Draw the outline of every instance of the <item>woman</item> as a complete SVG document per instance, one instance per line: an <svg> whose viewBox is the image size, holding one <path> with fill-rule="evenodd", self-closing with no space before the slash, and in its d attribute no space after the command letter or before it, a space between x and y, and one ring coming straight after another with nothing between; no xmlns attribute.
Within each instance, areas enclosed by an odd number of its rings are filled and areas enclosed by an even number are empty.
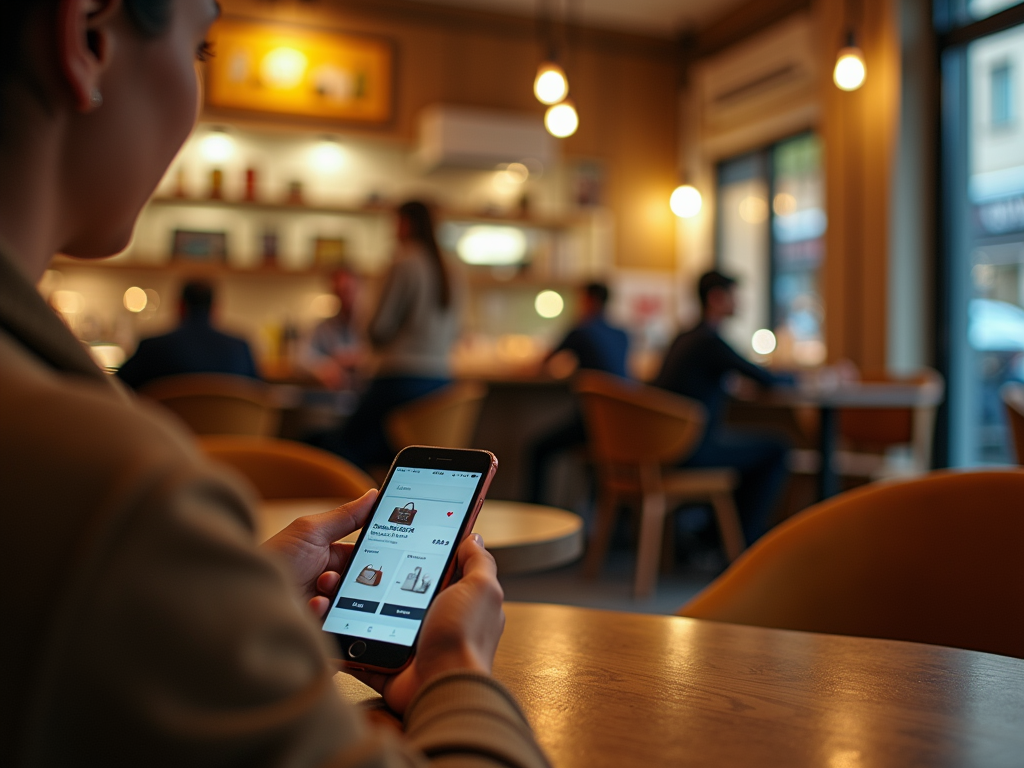
<svg viewBox="0 0 1024 768"><path fill-rule="evenodd" d="M368 334L379 358L377 373L355 411L338 433L330 433L315 440L315 444L333 451L365 469L390 463L400 446L390 445L384 426L388 414L397 407L441 388L450 381L449 355L459 333L458 302L453 277L439 249L429 208L423 202L409 201L397 209L397 252L383 286L379 302L368 329Z"/></svg>
<svg viewBox="0 0 1024 768"><path fill-rule="evenodd" d="M2 0L0 28L0 495L6 547L0 568L4 621L0 699L0 765L404 765L423 760L422 747L441 761L454 751L471 764L494 764L488 754L535 766L544 762L513 702L487 675L503 622L493 562L475 539L459 548L463 579L440 596L426 616L416 661L398 676L372 679L396 712L408 711L405 737L378 732L335 694L323 641L304 599L322 615L350 551L331 544L364 522L375 492L330 513L299 520L259 550L254 544L250 489L208 464L189 436L162 414L134 399L100 371L33 288L57 251L80 258L100 258L126 247L139 211L194 124L198 94L194 59L207 53L204 37L218 11L214 0ZM480 716L456 706L469 698L494 719L486 735L476 725Z"/></svg>

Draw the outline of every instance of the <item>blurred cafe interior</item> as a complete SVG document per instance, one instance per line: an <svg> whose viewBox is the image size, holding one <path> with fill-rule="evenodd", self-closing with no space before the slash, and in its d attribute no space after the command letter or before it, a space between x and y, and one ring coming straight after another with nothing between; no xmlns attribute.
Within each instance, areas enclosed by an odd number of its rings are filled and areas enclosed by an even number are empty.
<svg viewBox="0 0 1024 768"><path fill-rule="evenodd" d="M1024 3L1007 0L223 0L202 63L199 121L141 211L130 246L104 261L56 256L36 287L101 368L170 412L211 457L251 483L261 542L300 517L352 500L382 481L396 452L408 444L487 449L500 463L476 528L496 560L508 616L494 674L519 700L553 764L873 765L1024 765L1024 574L1018 560L1024 537L1024 361ZM338 677L342 695L373 704L370 689Z"/></svg>

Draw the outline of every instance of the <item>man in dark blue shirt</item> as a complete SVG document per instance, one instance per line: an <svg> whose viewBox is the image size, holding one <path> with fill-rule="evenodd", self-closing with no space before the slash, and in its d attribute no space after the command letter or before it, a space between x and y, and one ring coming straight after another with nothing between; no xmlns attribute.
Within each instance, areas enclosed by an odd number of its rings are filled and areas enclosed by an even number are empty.
<svg viewBox="0 0 1024 768"><path fill-rule="evenodd" d="M623 377L627 377L628 336L624 331L609 324L606 318L606 310L610 295L608 287L601 283L590 283L583 288L579 301L579 324L568 333L559 345L552 350L545 360L545 365L565 353L570 353L575 359L577 369L597 370ZM545 492L545 478L548 465L557 455L575 447L585 445L586 435L582 415L577 411L570 422L545 435L533 445L531 452L531 473L530 502L543 503Z"/></svg>
<svg viewBox="0 0 1024 768"><path fill-rule="evenodd" d="M194 281L186 284L182 290L180 306L181 322L178 328L167 334L142 340L133 356L122 365L117 375L132 388L137 389L156 379L173 375L195 373L220 373L259 378L249 345L242 339L222 333L213 328L210 317L214 298L212 287L205 283Z"/></svg>
<svg viewBox="0 0 1024 768"><path fill-rule="evenodd" d="M683 467L733 467L740 473L740 484L735 495L747 545L766 532L772 511L788 475L786 463L789 444L779 437L746 433L727 429L721 424L727 395L723 385L727 374L738 374L767 387L793 384L792 377L773 373L750 362L735 352L718 334L720 323L735 313L735 279L712 270L700 278L698 288L703 317L697 326L678 335L670 347L654 385L701 402L707 408L708 422L703 439L694 454L683 462Z"/></svg>

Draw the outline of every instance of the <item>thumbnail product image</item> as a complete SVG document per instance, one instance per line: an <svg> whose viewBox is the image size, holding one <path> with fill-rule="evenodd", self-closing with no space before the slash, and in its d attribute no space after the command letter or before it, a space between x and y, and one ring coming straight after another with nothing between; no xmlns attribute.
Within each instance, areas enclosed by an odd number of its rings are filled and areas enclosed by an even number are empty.
<svg viewBox="0 0 1024 768"><path fill-rule="evenodd" d="M368 586L377 586L381 583L382 575L382 570L373 568L372 563L365 566L356 578L356 583Z"/></svg>
<svg viewBox="0 0 1024 768"><path fill-rule="evenodd" d="M428 590L432 581L429 577L422 576L422 568L417 566L414 570L408 573L400 589L406 591L422 594Z"/></svg>
<svg viewBox="0 0 1024 768"><path fill-rule="evenodd" d="M411 501L401 507L396 507L389 518L389 522L404 525L411 525L417 512L414 503Z"/></svg>

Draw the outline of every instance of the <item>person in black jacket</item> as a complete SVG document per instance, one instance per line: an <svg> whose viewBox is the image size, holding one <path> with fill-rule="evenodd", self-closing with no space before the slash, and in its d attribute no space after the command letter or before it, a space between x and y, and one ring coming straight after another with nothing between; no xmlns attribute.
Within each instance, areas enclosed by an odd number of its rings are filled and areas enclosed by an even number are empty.
<svg viewBox="0 0 1024 768"><path fill-rule="evenodd" d="M788 442L781 437L741 432L724 428L722 418L727 395L723 385L726 375L736 373L766 387L793 384L792 377L773 373L744 359L720 337L718 330L720 323L735 313L735 279L716 271L711 271L700 277L698 289L702 310L701 321L693 328L678 335L666 354L661 371L653 383L659 387L701 402L707 410L708 422L704 436L695 453L683 462L684 467L733 467L740 473L741 481L736 493L736 501L748 545L766 532L771 514L788 475L787 464Z"/></svg>
<svg viewBox="0 0 1024 768"><path fill-rule="evenodd" d="M213 287L206 283L192 280L182 288L180 307L181 323L173 332L142 340L133 356L124 363L118 371L117 377L136 390L152 381L167 376L196 373L220 373L259 378L249 345L245 340L220 332L211 325L211 314L214 297Z"/></svg>

